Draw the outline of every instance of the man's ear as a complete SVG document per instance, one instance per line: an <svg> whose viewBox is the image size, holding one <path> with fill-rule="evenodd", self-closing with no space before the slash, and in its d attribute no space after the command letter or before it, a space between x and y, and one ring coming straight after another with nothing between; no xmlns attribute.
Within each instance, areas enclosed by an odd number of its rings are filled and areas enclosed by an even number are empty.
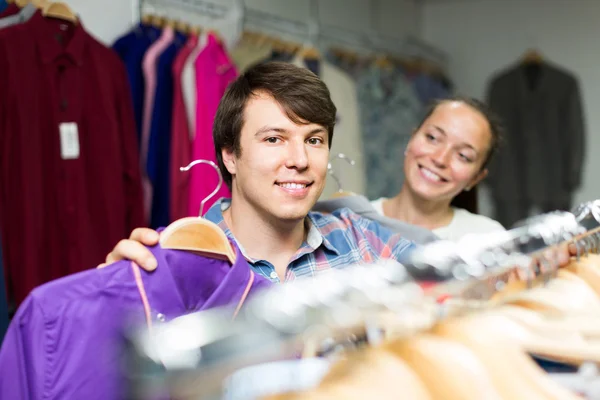
<svg viewBox="0 0 600 400"><path fill-rule="evenodd" d="M469 190L475 186L483 180L488 174L488 169L486 168L482 170L478 173L478 174L469 184L465 190Z"/></svg>
<svg viewBox="0 0 600 400"><path fill-rule="evenodd" d="M236 167L237 169L236 161L236 157L233 148L222 148L221 151L222 159L225 166L228 171L232 176L236 174Z"/></svg>

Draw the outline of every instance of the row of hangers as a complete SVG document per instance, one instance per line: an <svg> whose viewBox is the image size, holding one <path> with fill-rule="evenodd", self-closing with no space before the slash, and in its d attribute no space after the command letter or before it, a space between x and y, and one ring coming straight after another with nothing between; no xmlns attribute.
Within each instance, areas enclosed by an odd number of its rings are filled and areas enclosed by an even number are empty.
<svg viewBox="0 0 600 400"><path fill-rule="evenodd" d="M366 337L367 347L341 352L342 360L333 357L333 368L316 390L277 398L321 398L442 399L573 399L578 398L551 380L530 358L532 354L577 365L589 362L600 363L600 256L594 253L600 249L599 210L597 202L586 208L586 216L549 215L512 231L524 233L518 237L487 235L487 240L452 245L445 254L437 244L424 253L439 270L466 264L464 254L470 255L469 268L463 268L463 278L453 280L467 287L474 281L490 292L483 298L457 297L442 302L409 280L415 269L421 269L424 262L412 260L404 264L358 266L279 286L251 300L237 321L219 317L218 310L183 317L159 334L156 345L176 358L206 351L210 358L204 368L201 360L184 372L194 383L181 382L181 390L207 390L214 384L218 368L256 364L263 357L294 355L301 349L305 357L324 354L323 349L332 348L331 340L342 342L349 337ZM558 270L548 251L570 237L577 244L578 254L567 267ZM541 274L534 279L517 279L511 272L516 268L528 271L543 264L551 271L552 280ZM189 336L190 331L211 333L199 340L172 348L164 344L167 339ZM529 254L510 254L514 248L503 237L508 237L524 249L535 247ZM493 265L489 259L489 251L506 254ZM246 343L234 352L218 350L231 348L228 343ZM464 260L448 267L446 261L455 259L459 254ZM212 377L210 383L200 379L208 373ZM489 265L482 274L479 261ZM540 229L543 223L548 224L546 231Z"/></svg>
<svg viewBox="0 0 600 400"><path fill-rule="evenodd" d="M358 351L348 351L338 360L316 389L298 393L266 397L271 400L319 399L323 398L354 399L365 398L392 399L399 398L444 400L509 399L575 399L580 398L566 388L559 385L531 359L531 355L580 367L600 363L600 255L593 253L600 248L599 230L595 229L579 237L577 243L584 246L584 257L574 258L565 268L553 270L553 278L549 280L539 277L531 281L514 279L502 287L496 285L490 286L486 280L478 281L493 294L489 299L450 298L440 305L419 297L405 304L401 311L381 313L371 319L380 319L375 325L384 331L384 339ZM521 268L530 267L541 260L529 258L529 266L519 263ZM504 277L495 276L494 282L503 281Z"/></svg>
<svg viewBox="0 0 600 400"><path fill-rule="evenodd" d="M278 36L266 34L261 32L245 30L242 34L241 42L259 47L267 46L276 51L288 54L299 56L306 59L321 59L322 56L319 50L315 47L311 45L307 45L285 40Z"/></svg>
<svg viewBox="0 0 600 400"><path fill-rule="evenodd" d="M45 17L55 18L60 19L74 23L77 23L78 19L74 11L66 4L60 1L38 0L7 0L7 4L16 4L20 9L30 4L42 11L42 15Z"/></svg>

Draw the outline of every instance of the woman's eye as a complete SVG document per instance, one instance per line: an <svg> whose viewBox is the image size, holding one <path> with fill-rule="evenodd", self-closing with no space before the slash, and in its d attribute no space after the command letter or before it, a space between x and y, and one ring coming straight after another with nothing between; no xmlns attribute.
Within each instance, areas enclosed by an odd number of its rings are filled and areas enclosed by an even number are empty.
<svg viewBox="0 0 600 400"><path fill-rule="evenodd" d="M427 140L430 141L435 141L436 137L431 134L428 133L425 135Z"/></svg>
<svg viewBox="0 0 600 400"><path fill-rule="evenodd" d="M472 162L472 159L469 157L463 154L459 154L460 159L466 162Z"/></svg>

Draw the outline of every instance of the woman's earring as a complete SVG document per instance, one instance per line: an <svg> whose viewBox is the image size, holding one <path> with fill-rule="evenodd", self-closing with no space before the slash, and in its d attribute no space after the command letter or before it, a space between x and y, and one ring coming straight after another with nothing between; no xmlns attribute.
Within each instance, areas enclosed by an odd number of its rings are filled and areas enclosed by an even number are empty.
<svg viewBox="0 0 600 400"><path fill-rule="evenodd" d="M471 190L471 187L466 187L464 190L468 192L469 191Z"/></svg>

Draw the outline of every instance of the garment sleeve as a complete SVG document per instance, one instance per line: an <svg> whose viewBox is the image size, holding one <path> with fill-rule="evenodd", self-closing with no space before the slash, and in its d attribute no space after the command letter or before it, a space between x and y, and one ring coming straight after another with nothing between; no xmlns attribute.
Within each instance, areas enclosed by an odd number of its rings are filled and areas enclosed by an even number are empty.
<svg viewBox="0 0 600 400"><path fill-rule="evenodd" d="M30 296L20 306L10 325L0 350L0 399L39 399L44 397L44 390L45 362L48 356L47 351L49 347L47 342L48 334L42 309Z"/></svg>
<svg viewBox="0 0 600 400"><path fill-rule="evenodd" d="M119 61L116 70L115 79L119 122L122 154L123 160L123 175L125 191L124 195L125 199L127 218L126 224L127 228L126 237L134 228L146 226L144 215L144 208L139 156L136 131L131 92L124 65Z"/></svg>
<svg viewBox="0 0 600 400"><path fill-rule="evenodd" d="M566 187L571 190L578 188L581 184L585 153L585 130L584 115L582 107L581 95L578 83L575 81L569 94L567 101L568 101L565 114L567 119L566 124L566 131L564 134L568 142L565 147L570 150L567 156L568 163L567 166L568 170L566 174Z"/></svg>

